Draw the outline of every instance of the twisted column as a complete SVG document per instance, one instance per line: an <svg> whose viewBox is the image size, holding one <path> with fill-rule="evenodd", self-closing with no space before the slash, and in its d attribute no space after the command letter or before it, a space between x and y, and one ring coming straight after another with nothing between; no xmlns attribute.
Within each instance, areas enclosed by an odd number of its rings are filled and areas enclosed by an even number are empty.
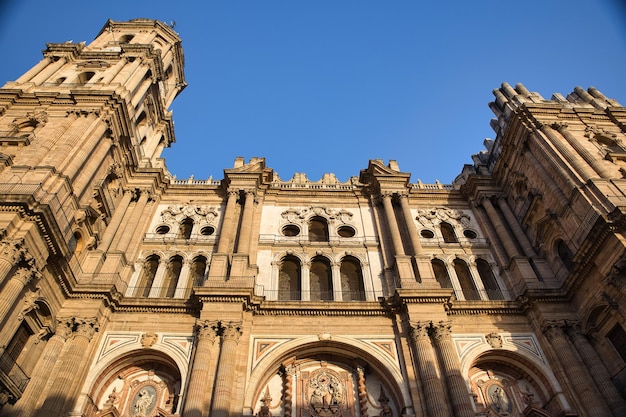
<svg viewBox="0 0 626 417"><path fill-rule="evenodd" d="M69 341L69 345L61 357L62 362L54 379L53 383L42 406L37 412L35 416L40 417L59 416L63 415L67 404L71 398L72 394L72 387L74 382L77 378L77 371L83 370L82 366L88 352L88 347L90 342L98 327L97 319L89 319L73 318L71 320L73 332Z"/></svg>
<svg viewBox="0 0 626 417"><path fill-rule="evenodd" d="M12 417L27 417L32 415L51 375L51 370L56 362L68 337L72 334L72 326L73 324L71 320L59 320L56 325L55 333L47 342L42 354L35 367L31 375L30 381L22 396L8 416Z"/></svg>
<svg viewBox="0 0 626 417"><path fill-rule="evenodd" d="M434 326L434 339L442 359L444 375L446 380L455 417L474 417L475 414L471 403L466 383L460 372L460 363L452 341L451 332L451 323L442 321L438 325Z"/></svg>
<svg viewBox="0 0 626 417"><path fill-rule="evenodd" d="M284 366L284 382L283 409L283 413L284 417L291 417L292 415L293 405L292 401L293 395L293 378L296 372L296 368L292 365Z"/></svg>
<svg viewBox="0 0 626 417"><path fill-rule="evenodd" d="M450 417L450 413L445 400L445 393L437 372L436 365L436 357L429 334L431 326L431 322L415 322L410 326L411 336L414 343L414 351L416 356L420 378L422 382L425 396L425 401L429 416L436 417Z"/></svg>
<svg viewBox="0 0 626 417"><path fill-rule="evenodd" d="M563 368L570 384L579 400L579 404L586 409L589 417L604 417L612 415L611 411L603 400L600 394L596 389L594 385L589 383L590 377L583 364L576 356L572 350L563 331L565 324L563 321L548 321L546 320L543 325L543 332L557 353L557 357Z"/></svg>
<svg viewBox="0 0 626 417"><path fill-rule="evenodd" d="M211 417L229 417L230 411L233 383L236 371L235 367L237 352L237 346L242 333L241 328L243 322L228 322L223 325L221 353L218 368L214 393Z"/></svg>
<svg viewBox="0 0 626 417"><path fill-rule="evenodd" d="M207 402L205 396L207 385L209 381L209 365L213 348L217 335L218 325L218 321L202 321L198 320L196 324L196 339L195 354L184 407L183 417L201 417L205 414Z"/></svg>
<svg viewBox="0 0 626 417"><path fill-rule="evenodd" d="M359 365L356 369L358 377L357 387L359 400L359 405L360 413L361 417L368 417L368 402L367 389L365 379L365 368Z"/></svg>

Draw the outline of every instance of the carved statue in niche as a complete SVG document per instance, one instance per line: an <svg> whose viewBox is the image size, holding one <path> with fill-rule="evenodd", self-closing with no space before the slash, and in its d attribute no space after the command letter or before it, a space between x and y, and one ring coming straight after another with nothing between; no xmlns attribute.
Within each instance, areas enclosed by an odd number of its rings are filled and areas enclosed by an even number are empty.
<svg viewBox="0 0 626 417"><path fill-rule="evenodd" d="M133 417L148 417L155 406L156 402L156 389L150 385L146 385L136 394L132 402L131 412Z"/></svg>
<svg viewBox="0 0 626 417"><path fill-rule="evenodd" d="M345 389L336 372L323 368L311 374L306 390L309 406L309 410L312 416L326 417L331 416L341 416L345 407L345 399L344 397Z"/></svg>

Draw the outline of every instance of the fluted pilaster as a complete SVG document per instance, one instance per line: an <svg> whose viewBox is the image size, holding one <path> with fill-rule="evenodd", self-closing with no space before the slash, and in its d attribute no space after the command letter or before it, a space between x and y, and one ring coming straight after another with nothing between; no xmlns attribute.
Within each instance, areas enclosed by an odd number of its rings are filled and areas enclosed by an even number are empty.
<svg viewBox="0 0 626 417"><path fill-rule="evenodd" d="M222 323L223 329L221 337L222 341L220 361L218 367L211 417L228 417L230 413L231 402L233 386L233 381L235 377L236 369L235 370L237 351L237 346L242 333L241 328L243 323L239 322Z"/></svg>
<svg viewBox="0 0 626 417"><path fill-rule="evenodd" d="M207 385L209 382L210 371L209 367L213 348L217 335L218 325L217 321L199 321L196 324L196 339L195 352L184 409L183 417L200 417L206 414L208 408Z"/></svg>
<svg viewBox="0 0 626 417"><path fill-rule="evenodd" d="M626 417L626 403L611 380L611 377L595 349L588 339L582 332L582 325L578 322L568 322L566 331L569 336L571 341L587 368L600 392L613 412L614 417Z"/></svg>
<svg viewBox="0 0 626 417"><path fill-rule="evenodd" d="M66 406L72 398L72 387L77 377L77 371L83 370L82 366L88 352L88 346L98 327L97 319L74 318L71 320L73 333L67 343L70 343L61 358L62 362L56 375L54 375L54 381L41 408L37 412L36 417L63 416Z"/></svg>
<svg viewBox="0 0 626 417"><path fill-rule="evenodd" d="M411 324L411 337L414 343L415 354L417 361L420 378L424 390L426 406L429 416L436 417L450 417L450 412L447 406L447 402L444 400L446 396L437 371L437 362L436 357L429 334L431 327L431 322L417 322Z"/></svg>
<svg viewBox="0 0 626 417"><path fill-rule="evenodd" d="M587 415L591 417L602 417L611 416L612 414L602 397L593 384L589 384L590 376L583 364L576 356L567 340L566 336L563 330L565 323L562 321L545 321L543 325L543 331L549 341L556 352L558 352L557 357L563 368L570 384L575 394L579 399L579 404L587 410Z"/></svg>
<svg viewBox="0 0 626 417"><path fill-rule="evenodd" d="M474 417L475 414L471 403L469 393L465 379L461 375L459 358L454 347L451 335L451 324L448 322L441 322L434 327L434 339L442 360L443 368L443 372L447 384L451 402L455 417Z"/></svg>

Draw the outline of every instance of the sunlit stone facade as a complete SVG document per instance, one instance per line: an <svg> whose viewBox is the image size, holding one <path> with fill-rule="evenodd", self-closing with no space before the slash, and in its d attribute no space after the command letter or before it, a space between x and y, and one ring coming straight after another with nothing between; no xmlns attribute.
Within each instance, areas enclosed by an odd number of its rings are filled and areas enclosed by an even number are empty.
<svg viewBox="0 0 626 417"><path fill-rule="evenodd" d="M181 40L168 25L140 18L129 22L108 22L91 44L48 44L42 62L0 90L0 416L86 416L256 416L313 417L626 416L625 248L626 172L626 109L592 87L545 99L520 85L494 89L495 139L465 167L452 185L413 183L394 161L372 160L345 183L328 174L316 182L301 174L283 180L261 158L237 159L220 180L176 180L165 168L160 152L175 140L170 104L186 85Z"/></svg>

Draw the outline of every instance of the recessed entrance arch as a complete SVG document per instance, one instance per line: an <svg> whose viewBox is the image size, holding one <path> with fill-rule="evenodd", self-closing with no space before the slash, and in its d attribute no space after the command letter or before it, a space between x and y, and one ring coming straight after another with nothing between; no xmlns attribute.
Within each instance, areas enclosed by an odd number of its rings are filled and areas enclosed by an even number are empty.
<svg viewBox="0 0 626 417"><path fill-rule="evenodd" d="M362 415L364 411L371 415L379 415L384 411L391 411L395 416L400 415L403 409L411 406L408 390L404 383L404 378L397 362L391 355L385 355L373 344L366 341L337 336L321 335L317 337L309 337L292 340L282 343L261 359L253 366L245 396L245 404L244 415L257 415L263 406L267 406L272 415L290 415L294 417L325 417L333 415L342 415L346 417Z"/></svg>

